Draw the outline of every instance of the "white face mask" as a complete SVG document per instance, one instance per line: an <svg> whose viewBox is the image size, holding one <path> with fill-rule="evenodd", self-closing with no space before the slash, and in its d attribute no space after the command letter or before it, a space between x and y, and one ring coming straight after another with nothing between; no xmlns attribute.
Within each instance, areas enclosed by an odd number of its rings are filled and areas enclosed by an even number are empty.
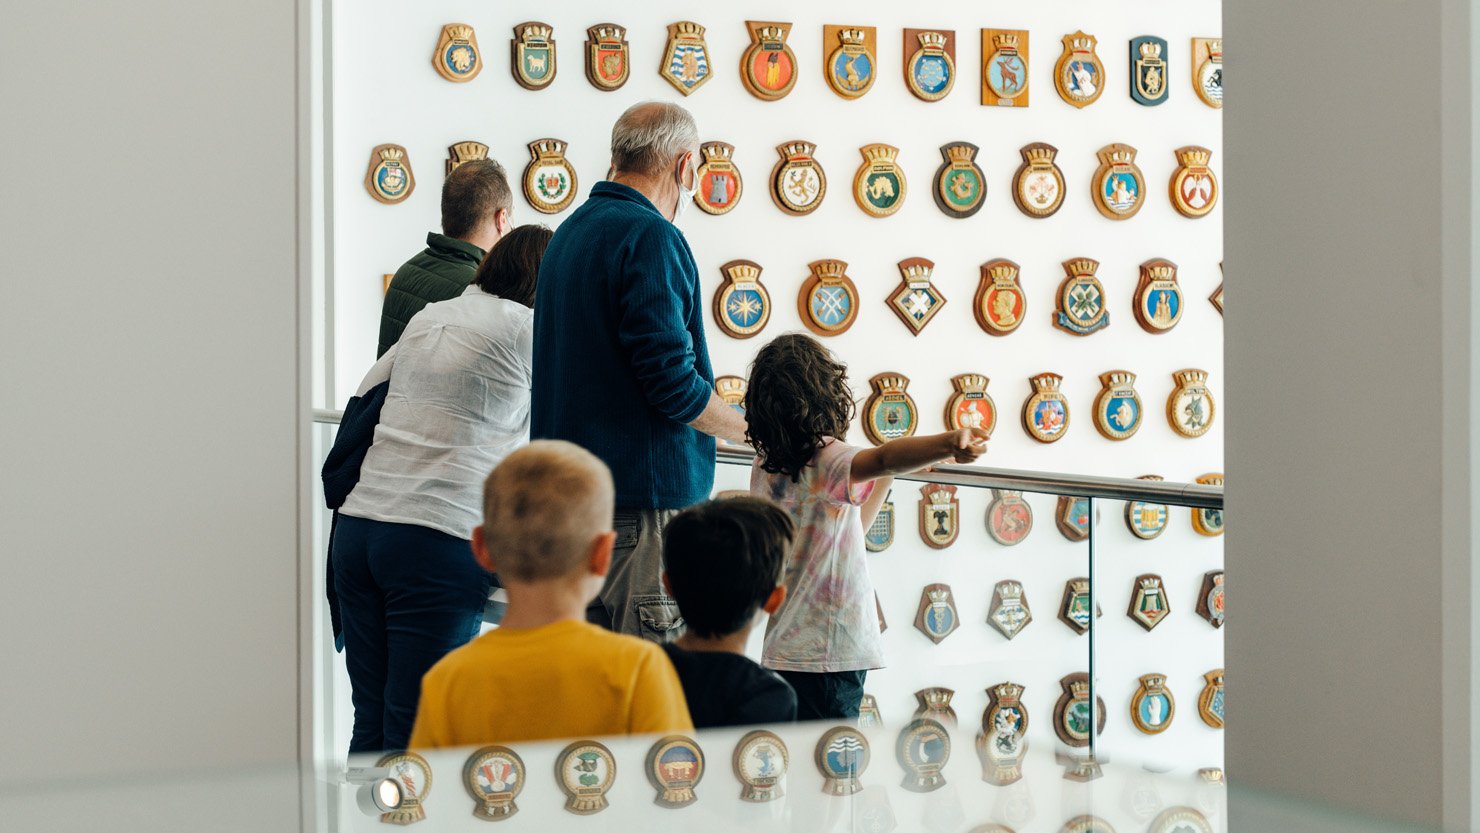
<svg viewBox="0 0 1480 833"><path fill-rule="evenodd" d="M697 176L697 168L694 168L694 185L691 189L684 186L681 171L677 177L678 195L672 221L676 224L686 208L691 203L698 191Z"/></svg>

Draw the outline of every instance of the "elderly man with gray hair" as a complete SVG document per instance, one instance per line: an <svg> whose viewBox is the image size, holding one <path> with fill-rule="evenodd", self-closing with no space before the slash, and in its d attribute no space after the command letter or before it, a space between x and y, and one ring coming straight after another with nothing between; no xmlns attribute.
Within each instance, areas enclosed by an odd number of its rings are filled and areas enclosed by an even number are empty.
<svg viewBox="0 0 1480 833"><path fill-rule="evenodd" d="M662 527L677 511L708 497L713 487L715 437L743 442L745 420L713 392L714 377L705 340L698 268L685 238L674 224L697 188L698 131L691 115L675 103L645 102L626 110L612 128L610 178L593 186L586 202L561 224L547 250L540 271L534 317L531 436L571 441L591 451L611 468L616 490L614 525L617 535L611 572L587 618L614 630L663 642L675 638L683 625L675 603L663 590L661 576Z"/></svg>

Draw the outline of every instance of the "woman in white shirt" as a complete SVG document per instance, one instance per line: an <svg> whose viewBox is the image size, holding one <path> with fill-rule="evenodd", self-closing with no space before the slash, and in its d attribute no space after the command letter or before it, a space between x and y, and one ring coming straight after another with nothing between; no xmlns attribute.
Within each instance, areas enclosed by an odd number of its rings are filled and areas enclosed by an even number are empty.
<svg viewBox="0 0 1480 833"><path fill-rule="evenodd" d="M342 614L345 649L355 711L351 753L404 749L410 737L423 675L439 659L477 634L492 578L474 561L468 541L473 527L482 521L482 482L503 457L529 440L533 305L539 264L553 232L543 226L525 225L504 236L488 254L468 288L456 298L429 305L411 319L398 343L370 370L360 393L389 377L388 393L358 482L342 507L332 543L334 579Z"/></svg>

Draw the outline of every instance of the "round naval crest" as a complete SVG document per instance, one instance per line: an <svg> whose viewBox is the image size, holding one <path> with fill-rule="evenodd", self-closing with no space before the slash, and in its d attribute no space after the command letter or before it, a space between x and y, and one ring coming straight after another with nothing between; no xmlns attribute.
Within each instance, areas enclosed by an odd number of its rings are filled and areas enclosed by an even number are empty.
<svg viewBox="0 0 1480 833"><path fill-rule="evenodd" d="M1175 701L1170 691L1166 687L1166 675L1157 673L1140 676L1138 690L1133 694L1130 705L1132 723L1144 734L1153 735L1159 734L1169 727L1175 715Z"/></svg>
<svg viewBox="0 0 1480 833"><path fill-rule="evenodd" d="M1076 671L1060 679L1062 693L1055 705L1054 714L1054 729L1060 740L1070 747L1079 748L1088 747L1091 733L1099 734L1103 732L1106 716L1104 700L1097 696L1092 708L1090 701L1090 684L1088 674Z"/></svg>
<svg viewBox="0 0 1480 833"><path fill-rule="evenodd" d="M1006 335L1014 331L1021 325L1026 313L1026 297L1018 282L1020 267L1013 261L999 258L987 262L980 267L980 279L973 306L973 312L980 327L990 335Z"/></svg>
<svg viewBox="0 0 1480 833"><path fill-rule="evenodd" d="M473 27L462 23L446 24L442 29L432 62L436 70L444 79L454 82L466 82L477 76L483 67Z"/></svg>
<svg viewBox="0 0 1480 833"><path fill-rule="evenodd" d="M646 758L646 770L649 781L658 792L654 803L666 808L678 808L693 803L697 798L695 788L702 779L704 771L704 758L701 750L695 741L688 737L675 735L662 738L651 747Z"/></svg>
<svg viewBox="0 0 1480 833"><path fill-rule="evenodd" d="M1211 429L1216 410L1214 399L1206 384L1208 372L1196 369L1183 369L1172 374L1176 386L1167 400L1167 416L1172 428L1179 434L1188 438L1201 437Z"/></svg>
<svg viewBox="0 0 1480 833"><path fill-rule="evenodd" d="M364 184L366 189L373 198L384 204L396 204L407 198L414 191L415 183L406 149L397 144L382 144L373 148Z"/></svg>
<svg viewBox="0 0 1480 833"><path fill-rule="evenodd" d="M976 739L977 752L982 764L982 778L986 782L999 787L1017 782L1022 776L1021 765L1027 750L1026 730L1029 722L1029 714L1021 699L1025 687L1009 681L987 689L989 703L982 716L981 730Z"/></svg>
<svg viewBox="0 0 1480 833"><path fill-rule="evenodd" d="M1182 215L1191 218L1203 217L1211 212L1218 199L1219 191L1217 180L1209 165L1212 152L1206 148L1195 146L1185 146L1174 151L1179 165L1170 182L1170 195L1173 206Z"/></svg>
<svg viewBox="0 0 1480 833"><path fill-rule="evenodd" d="M1214 729L1222 729L1224 725L1224 705L1225 701L1224 688L1224 669L1218 668L1204 674L1205 686L1199 697L1199 714L1204 723Z"/></svg>
<svg viewBox="0 0 1480 833"><path fill-rule="evenodd" d="M1140 169L1135 163L1136 149L1126 144L1113 143L1096 151L1101 164L1094 174L1092 194L1095 206L1103 216L1113 220L1128 219L1138 213L1144 201L1144 178Z"/></svg>
<svg viewBox="0 0 1480 833"><path fill-rule="evenodd" d="M827 56L824 68L824 74L829 85L836 94L847 99L855 99L862 96L871 88L876 76L876 68L873 49L876 33L875 27L829 25L824 27L823 48Z"/></svg>
<svg viewBox="0 0 1480 833"><path fill-rule="evenodd" d="M1065 187L1064 177L1055 162L1057 150L1054 146L1039 142L1024 146L1020 151L1023 162L1014 176L1013 194L1014 200L1020 210L1030 218L1047 218L1057 212L1063 203Z"/></svg>
<svg viewBox="0 0 1480 833"><path fill-rule="evenodd" d="M565 809L578 815L591 815L609 806L605 795L610 789L616 777L616 763L611 751L595 740L579 740L569 744L556 758L556 775L558 784L567 797Z"/></svg>
<svg viewBox="0 0 1480 833"><path fill-rule="evenodd" d="M777 149L780 159L771 173L771 195L777 206L787 213L798 215L809 214L821 204L826 192L826 176L821 166L814 157L816 146L809 142L799 140L779 145Z"/></svg>
<svg viewBox="0 0 1480 833"><path fill-rule="evenodd" d="M957 487L953 485L927 484L921 487L921 499L919 505L919 531L924 542L933 549L943 549L955 542L959 529L958 517L959 501L956 495Z"/></svg>
<svg viewBox="0 0 1480 833"><path fill-rule="evenodd" d="M900 786L912 792L931 792L945 785L946 781L942 771L950 756L951 745L948 732L942 724L930 718L920 718L912 721L902 729L896 744L896 758L906 774Z"/></svg>
<svg viewBox="0 0 1480 833"><path fill-rule="evenodd" d="M906 84L911 93L923 101L932 102L944 98L952 89L955 80L954 47L954 31L905 29L903 53L908 56L905 62L905 76Z"/></svg>
<svg viewBox="0 0 1480 833"><path fill-rule="evenodd" d="M937 645L958 628L959 623L952 593L948 585L937 583L926 586L922 591L920 603L916 619L915 626Z"/></svg>
<svg viewBox="0 0 1480 833"><path fill-rule="evenodd" d="M824 791L835 796L852 795L863 789L858 779L868 767L870 753L868 742L862 733L852 726L839 726L825 732L819 740L815 752L815 762L824 779Z"/></svg>
<svg viewBox="0 0 1480 833"><path fill-rule="evenodd" d="M773 101L785 97L795 85L797 73L795 55L786 42L791 29L791 23L746 21L746 26L752 42L741 58L741 76L745 87L754 96L765 101Z"/></svg>
<svg viewBox="0 0 1480 833"><path fill-rule="evenodd" d="M1031 506L1023 500L1021 491L993 489L993 498L987 509L986 516L987 531L994 541L1004 546L1013 546L1025 539L1032 529L1033 517Z"/></svg>
<svg viewBox="0 0 1480 833"><path fill-rule="evenodd" d="M518 84L528 90L540 90L545 88L554 80L556 73L556 44L552 37L553 27L545 23L530 21L515 26L512 53L513 75Z"/></svg>
<svg viewBox="0 0 1480 833"><path fill-rule="evenodd" d="M864 408L864 432L875 445L881 445L888 441L913 435L918 426L914 401L906 391L909 379L900 374L886 373L877 374L869 380L873 391Z"/></svg>
<svg viewBox="0 0 1480 833"><path fill-rule="evenodd" d="M463 773L464 787L475 802L474 817L490 821L504 819L518 812L515 800L524 787L526 770L523 761L513 750L503 746L487 746L475 751L466 762Z"/></svg>
<svg viewBox="0 0 1480 833"><path fill-rule="evenodd" d="M772 732L764 730L755 730L743 736L736 747L733 758L733 767L737 778L742 784L741 799L748 802L767 802L784 796L784 785L789 763L788 749L781 738Z"/></svg>
<svg viewBox="0 0 1480 833"><path fill-rule="evenodd" d="M566 209L574 200L577 188L576 172L564 155L568 143L558 139L546 138L533 141L527 146L532 157L524 172L523 189L526 199L535 210L545 214L556 214Z"/></svg>
<svg viewBox="0 0 1480 833"><path fill-rule="evenodd" d="M1094 413L1096 428L1107 439L1118 441L1128 439L1136 433L1141 423L1142 407L1140 398L1134 387L1136 375L1128 371L1114 370L1100 375L1102 389L1094 402Z"/></svg>
<svg viewBox="0 0 1480 833"><path fill-rule="evenodd" d="M630 76L630 54L625 28L614 23L602 23L588 28L585 71L589 82L597 89L603 91L613 91L623 86Z"/></svg>
<svg viewBox="0 0 1480 833"><path fill-rule="evenodd" d="M984 61L983 84L983 104L992 104L1000 106L1027 106L1029 82L1027 56L1028 32L1020 30L983 30L983 54L988 56Z"/></svg>
<svg viewBox="0 0 1480 833"><path fill-rule="evenodd" d="M988 377L980 374L962 374L951 378L955 392L948 401L945 411L945 424L949 430L973 428L981 429L990 437L995 428L997 417L996 405L986 389L990 381Z"/></svg>
<svg viewBox="0 0 1480 833"><path fill-rule="evenodd" d="M1098 261L1088 258L1078 258L1063 262L1066 274L1057 291L1057 307L1053 319L1054 327L1074 335L1086 336L1109 325L1108 311L1105 305L1104 288L1095 274L1099 265Z"/></svg>
<svg viewBox="0 0 1480 833"><path fill-rule="evenodd" d="M870 144L859 148L864 161L855 175L854 186L855 201L864 212L873 217L887 217L897 212L905 199L907 184L903 173L896 161L899 151L896 147L884 144Z"/></svg>
<svg viewBox="0 0 1480 833"><path fill-rule="evenodd" d="M713 303L714 319L727 334L740 339L749 338L759 333L768 323L771 309L769 293L760 281L762 266L750 260L735 260L722 265L721 270L725 281L716 291Z"/></svg>
<svg viewBox="0 0 1480 833"><path fill-rule="evenodd" d="M1083 108L1095 102L1103 92L1104 68L1095 51L1097 38L1080 31L1062 37L1063 52L1055 67L1055 85L1062 99L1076 108Z"/></svg>
<svg viewBox="0 0 1480 833"><path fill-rule="evenodd" d="M942 308L947 300L941 291L932 284L934 262L922 257L913 257L901 261L897 264L901 277L901 282L887 299L890 308L914 335L918 334Z"/></svg>
<svg viewBox="0 0 1480 833"><path fill-rule="evenodd" d="M704 38L705 27L691 21L680 21L668 26L669 36L660 71L661 76L684 96L690 95L713 76L706 42Z"/></svg>
<svg viewBox="0 0 1480 833"><path fill-rule="evenodd" d="M821 336L837 335L847 331L852 326L857 314L857 290L850 278L846 275L847 264L841 260L825 259L809 263L811 275L801 288L798 298L799 311L804 324L815 333Z"/></svg>
<svg viewBox="0 0 1480 833"><path fill-rule="evenodd" d="M986 192L986 181L983 171L975 161L979 148L968 142L953 142L939 147L944 161L936 173L933 196L938 208L948 216L958 218L971 217L981 208Z"/></svg>
<svg viewBox="0 0 1480 833"><path fill-rule="evenodd" d="M1222 38L1193 38L1193 85L1198 96L1208 107L1221 108L1223 99L1222 54Z"/></svg>
<svg viewBox="0 0 1480 833"><path fill-rule="evenodd" d="M1127 615L1147 631L1151 631L1163 621L1171 612L1169 601L1161 577L1155 574L1142 574L1134 580L1132 597Z"/></svg>
<svg viewBox="0 0 1480 833"><path fill-rule="evenodd" d="M1044 443L1056 442L1065 435L1070 420L1067 401L1059 389L1063 377L1054 373L1042 373L1029 378L1033 391L1025 402L1022 417L1025 431L1037 441Z"/></svg>
<svg viewBox="0 0 1480 833"><path fill-rule="evenodd" d="M1165 504L1154 503L1145 501L1127 501L1125 508L1125 516L1127 525L1132 534L1143 540L1150 540L1156 538L1165 530L1169 516L1169 507ZM1163 477L1156 475L1142 475L1138 479L1150 481L1162 481Z"/></svg>
<svg viewBox="0 0 1480 833"><path fill-rule="evenodd" d="M384 823L405 825L426 819L425 802L432 785L432 772L429 764L421 755L408 751L386 754L377 760L375 768L386 769L389 777L398 783L402 796L402 803L394 810L381 814L380 820Z"/></svg>
<svg viewBox="0 0 1480 833"><path fill-rule="evenodd" d="M737 205L743 191L743 184L738 169L733 162L734 146L723 142L708 142L701 145L700 150L703 160L697 170L697 185L694 200L700 209L711 215L726 214Z"/></svg>
<svg viewBox="0 0 1480 833"><path fill-rule="evenodd" d="M1196 608L1198 614L1216 628L1221 628L1225 620L1225 578L1222 569L1205 573Z"/></svg>
<svg viewBox="0 0 1480 833"><path fill-rule="evenodd" d="M1209 537L1214 537L1224 534L1224 509L1216 509L1194 508L1192 512L1192 524L1196 533ZM1224 476L1220 473L1210 473L1198 477L1195 482L1202 485L1219 486L1224 485Z"/></svg>
<svg viewBox="0 0 1480 833"><path fill-rule="evenodd" d="M1006 639L1011 640L1023 630L1032 620L1032 614L1021 583L1013 580L1002 580L995 585L988 615L988 623L1002 634Z"/></svg>
<svg viewBox="0 0 1480 833"><path fill-rule="evenodd" d="M1148 833L1214 833L1213 828L1204 815L1194 808L1178 806L1166 809L1151 824Z"/></svg>
<svg viewBox="0 0 1480 833"><path fill-rule="evenodd" d="M1177 279L1177 265L1167 260L1158 258L1141 263L1139 282L1134 295L1134 314L1139 325L1150 334L1166 333L1177 324L1182 313L1182 294Z"/></svg>

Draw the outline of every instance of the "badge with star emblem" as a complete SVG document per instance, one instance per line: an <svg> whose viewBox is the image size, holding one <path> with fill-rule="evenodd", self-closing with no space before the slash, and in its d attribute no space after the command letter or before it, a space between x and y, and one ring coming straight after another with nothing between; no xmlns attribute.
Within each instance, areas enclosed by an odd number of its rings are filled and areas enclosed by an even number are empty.
<svg viewBox="0 0 1480 833"><path fill-rule="evenodd" d="M807 141L798 140L780 145L777 149L780 159L771 173L771 195L777 207L790 214L797 215L809 214L821 204L826 192L826 178L823 169L813 156L817 146Z"/></svg>
<svg viewBox="0 0 1480 833"><path fill-rule="evenodd" d="M1006 639L1011 640L1023 630L1032 620L1032 614L1022 584L1012 580L1003 580L995 585L988 615L988 623L1002 634Z"/></svg>
<svg viewBox="0 0 1480 833"><path fill-rule="evenodd" d="M1138 324L1150 334L1160 334L1168 331L1177 324L1182 313L1182 295L1177 279L1177 266L1170 261L1158 258L1141 263L1139 282L1134 295L1134 314Z"/></svg>
<svg viewBox="0 0 1480 833"><path fill-rule="evenodd" d="M373 148L364 183L365 188L374 199L385 204L396 204L409 197L416 186L406 149L400 145L382 144Z"/></svg>
<svg viewBox="0 0 1480 833"><path fill-rule="evenodd" d="M881 445L891 440L912 436L918 428L917 412L914 401L906 391L910 380L901 374L885 372L870 378L872 393L865 405L863 422L866 436L876 445Z"/></svg>
<svg viewBox="0 0 1480 833"><path fill-rule="evenodd" d="M888 548L894 540L895 522L895 506L889 498L893 496L891 491L886 497L873 521L866 530L865 539L865 547L868 552L873 553L881 552Z"/></svg>
<svg viewBox="0 0 1480 833"><path fill-rule="evenodd" d="M1106 711L1103 699L1096 695L1094 704L1090 703L1090 683L1088 673L1076 672L1065 676L1060 681L1062 693L1054 708L1054 729L1060 740L1070 747L1081 748L1089 746L1091 734L1102 734L1105 725Z"/></svg>
<svg viewBox="0 0 1480 833"><path fill-rule="evenodd" d="M810 263L811 276L802 286L798 299L799 311L804 324L815 333L821 336L837 335L846 331L852 326L857 314L857 290L850 278L846 275L847 264L841 260L825 259Z"/></svg>
<svg viewBox="0 0 1480 833"><path fill-rule="evenodd" d="M1165 620L1171 611L1161 576L1154 574L1143 574L1136 578L1133 585L1133 594L1127 615L1149 632Z"/></svg>
<svg viewBox="0 0 1480 833"><path fill-rule="evenodd" d="M981 53L983 57L981 100L982 105L1025 107L1029 105L1029 32L1024 30L981 29Z"/></svg>
<svg viewBox="0 0 1480 833"><path fill-rule="evenodd" d="M1215 509L1193 508L1192 513L1192 524L1196 533L1208 537L1214 537L1224 534L1224 509ZM1220 486L1224 485L1224 475L1220 473L1210 473L1198 477L1195 482L1203 485Z"/></svg>
<svg viewBox="0 0 1480 833"><path fill-rule="evenodd" d="M472 161L486 160L488 156L488 146L475 141L464 141L449 146L449 157L446 163L446 174L450 175L457 167Z"/></svg>
<svg viewBox="0 0 1480 833"><path fill-rule="evenodd" d="M936 583L926 586L922 592L915 625L922 632L934 643L938 644L959 627L958 618L951 589L948 585Z"/></svg>
<svg viewBox="0 0 1480 833"><path fill-rule="evenodd" d="M1027 216L1035 218L1046 218L1057 212L1063 203L1065 188L1064 176L1054 161L1058 148L1046 143L1037 142L1025 146L1019 151L1024 161L1014 176L1013 195L1016 205Z"/></svg>
<svg viewBox="0 0 1480 833"><path fill-rule="evenodd" d="M1166 675L1157 673L1140 676L1138 690L1133 694L1130 705L1131 718L1134 725L1144 734L1153 735L1159 734L1169 727L1175 715L1175 700L1166 686Z"/></svg>
<svg viewBox="0 0 1480 833"><path fill-rule="evenodd" d="M481 72L482 62L473 26L461 23L454 23L443 26L432 61L434 68L444 79L457 83L469 81Z"/></svg>
<svg viewBox="0 0 1480 833"><path fill-rule="evenodd" d="M1062 262L1067 276L1060 284L1057 295L1057 307L1053 320L1054 326L1073 335L1087 336L1109 325L1108 311L1105 305L1103 286L1095 275L1100 262L1090 258L1077 258Z"/></svg>
<svg viewBox="0 0 1480 833"><path fill-rule="evenodd" d="M774 101L785 97L794 87L797 75L796 56L786 42L792 23L746 21L746 28L751 38L751 44L741 57L741 76L743 84L752 95L764 101Z"/></svg>
<svg viewBox="0 0 1480 833"><path fill-rule="evenodd" d="M1205 686L1199 697L1199 710L1200 716L1204 723L1214 729L1224 729L1224 669L1218 668L1212 670L1204 675Z"/></svg>
<svg viewBox="0 0 1480 833"><path fill-rule="evenodd" d="M1113 143L1096 151L1101 164L1094 175L1092 196L1095 206L1103 216L1113 220L1124 220L1134 216L1144 203L1144 178L1140 169L1135 163L1136 149L1126 144Z"/></svg>
<svg viewBox="0 0 1480 833"><path fill-rule="evenodd" d="M949 217L962 218L973 216L981 207L986 193L986 180L982 170L974 161L980 148L968 142L954 142L941 146L940 150L944 161L936 173L933 197L939 209Z"/></svg>
<svg viewBox="0 0 1480 833"><path fill-rule="evenodd" d="M1136 375L1128 371L1116 370L1099 375L1103 387L1094 404L1094 417L1097 430L1108 439L1118 441L1128 439L1136 433L1141 423L1142 408L1140 398L1134 387Z"/></svg>
<svg viewBox="0 0 1480 833"><path fill-rule="evenodd" d="M1104 68L1096 52L1097 38L1080 31L1062 37L1063 52L1056 65L1054 73L1056 87L1062 99L1076 108L1083 108L1095 102L1103 92L1104 78Z"/></svg>
<svg viewBox="0 0 1480 833"><path fill-rule="evenodd" d="M1192 38L1192 48L1193 86L1200 100L1209 107L1221 109L1223 98L1222 55L1222 38Z"/></svg>
<svg viewBox="0 0 1480 833"><path fill-rule="evenodd" d="M762 266L750 260L733 260L720 267L725 280L714 294L713 313L716 321L724 332L733 337L741 339L753 337L768 324L771 309L769 293L760 281Z"/></svg>
<svg viewBox="0 0 1480 833"><path fill-rule="evenodd" d="M1224 571L1220 570L1206 572L1195 611L1211 625L1216 628L1221 628L1225 620L1225 609Z"/></svg>
<svg viewBox="0 0 1480 833"><path fill-rule="evenodd" d="M1006 335L1016 330L1022 323L1026 310L1026 297L1018 282L1020 266L1011 260L999 258L987 262L980 267L980 279L973 306L974 315L980 327L990 335Z"/></svg>
<svg viewBox="0 0 1480 833"><path fill-rule="evenodd" d="M1026 687L1012 682L1005 682L985 690L990 700L982 716L981 729L976 741L977 752L982 764L982 778L986 782L999 787L1017 782L1022 776L1021 765L1027 750L1026 730L1029 724L1029 713L1021 698Z"/></svg>
<svg viewBox="0 0 1480 833"><path fill-rule="evenodd" d="M612 23L600 23L587 29L585 72L589 82L597 89L603 91L613 91L622 87L630 76L630 52L625 27Z"/></svg>
<svg viewBox="0 0 1480 833"><path fill-rule="evenodd" d="M950 546L956 540L959 530L959 501L956 495L957 487L952 485L926 484L921 487L921 498L919 504L919 531L925 544L935 549L943 549Z"/></svg>
<svg viewBox="0 0 1480 833"><path fill-rule="evenodd" d="M723 402L738 412L744 415L744 399L748 386L747 380L737 376L727 375L718 377L715 381L716 394L720 397Z"/></svg>
<svg viewBox="0 0 1480 833"><path fill-rule="evenodd" d="M1196 369L1183 369L1172 374L1176 386L1167 401L1167 416L1172 428L1183 437L1192 438L1201 437L1210 430L1216 413L1215 401L1207 385L1208 372Z"/></svg>
<svg viewBox="0 0 1480 833"><path fill-rule="evenodd" d="M1125 516L1127 525L1132 534L1143 540L1150 540L1156 538L1165 530L1169 516L1169 507L1165 504L1154 503L1145 501L1127 501L1125 508ZM1138 479L1150 481L1162 481L1163 477L1156 475L1142 475Z"/></svg>
<svg viewBox="0 0 1480 833"><path fill-rule="evenodd" d="M1217 201L1219 193L1218 181L1209 166L1212 150L1197 146L1185 146L1174 151L1179 165L1170 182L1170 194L1173 207L1182 215L1191 218L1200 218L1211 212Z"/></svg>
<svg viewBox="0 0 1480 833"><path fill-rule="evenodd" d="M896 161L900 149L886 144L870 144L859 148L864 161L856 173L854 183L854 195L856 203L869 216L881 218L894 214L901 207L906 195L907 183L903 172Z"/></svg>
<svg viewBox="0 0 1480 833"><path fill-rule="evenodd" d="M733 162L734 146L723 142L708 142L701 145L700 150L703 160L697 170L697 183L694 200L700 209L711 215L724 215L736 206L742 194L743 184L738 169Z"/></svg>
<svg viewBox="0 0 1480 833"><path fill-rule="evenodd" d="M1136 103L1146 106L1156 106L1165 102L1168 96L1167 67L1168 46L1166 40L1149 35L1130 39L1130 96Z"/></svg>
<svg viewBox="0 0 1480 833"><path fill-rule="evenodd" d="M514 26L514 37L511 44L513 76L518 84L528 90L541 90L549 86L556 76L556 44L552 37L553 27L545 23L530 21Z"/></svg>
<svg viewBox="0 0 1480 833"><path fill-rule="evenodd" d="M1069 422L1068 402L1060 391L1062 376L1052 373L1042 373L1029 378L1033 391L1025 403L1022 416L1025 429L1030 436L1041 443L1053 443L1065 435Z"/></svg>
<svg viewBox="0 0 1480 833"><path fill-rule="evenodd" d="M888 298L888 304L913 335L918 335L921 331L946 303L946 298L931 282L934 266L933 262L925 258L915 257L900 261L897 265L901 275L901 282Z"/></svg>
<svg viewBox="0 0 1480 833"><path fill-rule="evenodd" d="M1022 492L1013 490L993 489L993 498L986 511L986 521L987 531L994 541L1004 546L1013 546L1024 540L1031 531L1033 524L1033 515L1031 507L1022 497Z"/></svg>
<svg viewBox="0 0 1480 833"><path fill-rule="evenodd" d="M568 208L573 201L577 192L576 172L564 155L567 145L564 141L552 138L544 138L528 143L531 159L524 172L523 189L526 199L535 210L545 214L556 214Z"/></svg>
<svg viewBox="0 0 1480 833"><path fill-rule="evenodd" d="M947 403L945 414L945 424L950 431L971 428L981 429L990 437L995 428L997 413L994 401L986 390L990 380L982 374L962 374L952 378L952 382L955 392Z"/></svg>
<svg viewBox="0 0 1480 833"><path fill-rule="evenodd" d="M706 28L692 21L681 21L668 25L668 39L659 74L684 96L690 95L712 77L712 67L704 34Z"/></svg>
<svg viewBox="0 0 1480 833"><path fill-rule="evenodd" d="M953 88L955 77L955 32L951 30L926 30L905 28L903 32L904 75L907 87L913 95L926 102L933 102L944 98Z"/></svg>
<svg viewBox="0 0 1480 833"><path fill-rule="evenodd" d="M829 87L838 95L846 99L856 99L868 92L874 82L877 72L876 57L876 28L869 26L851 26L825 25L823 31L824 74Z"/></svg>

